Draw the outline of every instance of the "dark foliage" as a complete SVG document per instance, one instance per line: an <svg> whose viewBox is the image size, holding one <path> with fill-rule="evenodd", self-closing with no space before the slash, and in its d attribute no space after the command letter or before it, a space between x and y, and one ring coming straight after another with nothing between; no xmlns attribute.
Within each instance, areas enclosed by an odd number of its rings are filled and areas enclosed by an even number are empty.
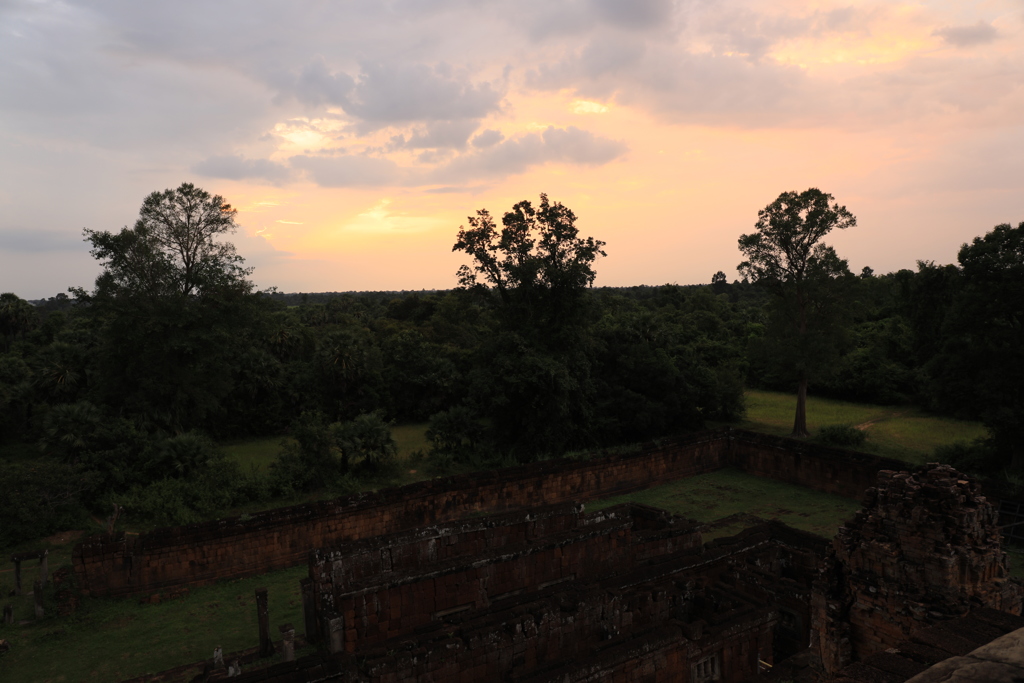
<svg viewBox="0 0 1024 683"><path fill-rule="evenodd" d="M829 445L843 447L853 447L861 445L866 441L866 433L852 425L842 424L836 425L827 425L819 429L817 435L817 439L822 442Z"/></svg>
<svg viewBox="0 0 1024 683"><path fill-rule="evenodd" d="M0 470L0 526L0 547L11 546L21 542L79 526L84 515L83 498L96 487L97 475L81 465L71 465L47 459L40 459L32 462L6 462Z"/></svg>

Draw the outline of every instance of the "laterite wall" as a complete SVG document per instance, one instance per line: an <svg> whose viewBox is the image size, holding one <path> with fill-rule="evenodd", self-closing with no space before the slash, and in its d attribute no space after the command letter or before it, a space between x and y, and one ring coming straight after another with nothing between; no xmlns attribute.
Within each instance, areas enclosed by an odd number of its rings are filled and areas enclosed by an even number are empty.
<svg viewBox="0 0 1024 683"><path fill-rule="evenodd" d="M343 541L376 536L453 519L475 512L489 512L610 496L725 467L730 464L728 431L713 431L685 437L629 454L605 456L582 461L562 460L433 480L334 500L276 509L253 515L247 519L231 518L206 523L160 529L134 537L118 534L92 536L74 548L73 564L84 594L104 596L157 593L183 585L201 585L224 579L248 576L305 563L310 549L334 546Z"/></svg>
<svg viewBox="0 0 1024 683"><path fill-rule="evenodd" d="M903 469L905 465L895 461L738 430L725 429L681 437L626 454L600 456L581 461L563 460L439 479L333 500L271 510L244 518L229 518L207 523L160 529L133 537L120 534L92 536L75 547L73 565L85 595L114 596L161 593L186 585L203 585L222 579L243 577L306 563L309 550L456 519L473 512L491 512L607 497L730 466L823 491L858 498L880 469Z"/></svg>
<svg viewBox="0 0 1024 683"><path fill-rule="evenodd" d="M734 430L732 435L734 464L750 474L783 481L821 491L859 500L866 489L875 486L877 472L881 470L909 470L908 463L873 455L823 446L794 439L773 436L742 430Z"/></svg>

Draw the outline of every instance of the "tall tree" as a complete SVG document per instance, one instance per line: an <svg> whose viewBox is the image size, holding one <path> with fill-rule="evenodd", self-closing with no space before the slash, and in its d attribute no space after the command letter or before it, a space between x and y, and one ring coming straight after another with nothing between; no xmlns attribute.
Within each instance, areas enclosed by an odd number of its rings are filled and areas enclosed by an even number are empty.
<svg viewBox="0 0 1024 683"><path fill-rule="evenodd" d="M856 219L845 207L837 204L831 195L812 187L801 193L785 192L758 213L757 232L739 237L739 248L746 259L737 266L741 275L770 290L775 296L775 316L782 342L777 349L789 352L789 360L798 385L797 404L792 435L802 437L809 435L806 424L806 400L808 381L823 359L836 325L838 282L850 274L846 261L838 257L834 249L820 242L832 229L845 229L856 225Z"/></svg>
<svg viewBox="0 0 1024 683"><path fill-rule="evenodd" d="M467 288L484 289L491 288L497 293L504 319L522 331L530 327L548 337L574 325L581 315L580 301L597 276L593 266L598 256L605 256L603 241L579 237L575 214L559 202L550 202L547 195L542 193L540 205L535 209L529 201L521 201L503 216L500 234L490 213L485 208L469 219L470 229L460 228L453 251L462 251L474 259L473 266L464 265L457 271L460 285Z"/></svg>
<svg viewBox="0 0 1024 683"><path fill-rule="evenodd" d="M186 182L176 189L153 193L145 198L135 225L117 232L85 230L85 237L92 245L91 253L104 266L92 293L75 290L98 325L100 341L92 362L102 401L176 431L197 426L222 411L221 401L232 390L240 346L252 340L245 333L257 312L252 282L245 279L252 269L246 269L232 244L218 240L235 229L234 210L222 199Z"/></svg>
<svg viewBox="0 0 1024 683"><path fill-rule="evenodd" d="M176 188L152 193L145 198L137 221L132 229L125 228L118 234L85 230L86 239L92 243L94 257L104 262L105 271L97 283L97 289L123 289L132 293L175 293L185 296L200 294L204 290L242 284L251 270L242 267L243 259L237 254L233 244L217 240L237 229L234 219L236 212L220 195L212 195L188 182Z"/></svg>
<svg viewBox="0 0 1024 683"><path fill-rule="evenodd" d="M488 210L481 210L469 220L470 228L460 228L453 251L463 251L473 259L472 265L463 265L457 273L461 286L485 294L484 299L494 304L498 325L494 332L478 350L480 371L472 373L473 394L491 422L494 442L513 451L518 459L528 460L542 453L557 453L569 446L587 442L593 405L592 362L585 295L597 275L592 264L604 254L602 241L580 237L574 212L558 202L551 202L543 193L538 208L523 200L503 215L500 233Z"/></svg>
<svg viewBox="0 0 1024 683"><path fill-rule="evenodd" d="M23 336L33 327L36 317L35 310L33 306L13 293L1 293L0 298L0 339L3 343L3 350L9 353L13 340L19 335Z"/></svg>
<svg viewBox="0 0 1024 683"><path fill-rule="evenodd" d="M988 428L992 445L1001 460L1000 467L1019 471L1024 469L1024 221L1014 228L1009 224L998 225L988 233L962 246L958 255L962 281L943 324L942 348L928 365L936 404L945 409L957 408L964 417L980 417Z"/></svg>

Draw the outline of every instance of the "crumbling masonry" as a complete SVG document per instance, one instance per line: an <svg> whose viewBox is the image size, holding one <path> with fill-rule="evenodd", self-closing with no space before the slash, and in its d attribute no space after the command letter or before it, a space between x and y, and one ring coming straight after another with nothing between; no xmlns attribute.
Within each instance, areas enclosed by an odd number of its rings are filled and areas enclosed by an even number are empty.
<svg viewBox="0 0 1024 683"><path fill-rule="evenodd" d="M645 681L744 681L795 654L819 656L824 676L846 681L900 681L947 653L965 654L978 643L948 633L948 624L967 623L979 634L1000 635L1020 623L1021 585L1008 578L1006 555L1000 550L996 511L977 485L947 466L931 465L906 474L896 461L736 430L720 430L655 444L638 452L469 475L219 522L160 530L134 538L97 536L75 548L75 571L85 594L157 596L220 579L254 574L309 559L309 577L302 582L306 637L319 645L319 653L246 675L236 680L389 682L422 681ZM849 497L865 495L864 508L831 542L773 522L757 524L733 537L704 544L701 525L651 508L632 504L589 513L579 502L617 494L727 466Z"/></svg>
<svg viewBox="0 0 1024 683"><path fill-rule="evenodd" d="M911 472L880 471L877 486L866 491L863 509L838 531L824 561L821 578L815 590L813 643L827 672L836 672L855 660L862 660L907 639L914 630L937 622L965 616L972 607L988 607L1014 614L1021 613L1021 591L1019 583L1010 581L1006 554L1001 550L997 511L974 482L947 465L930 465Z"/></svg>
<svg viewBox="0 0 1024 683"><path fill-rule="evenodd" d="M903 642L922 629L951 620L1002 636L1021 609L1021 584L1008 579L1006 556L1000 549L996 513L977 486L948 466L930 465L911 473L883 470L865 496L865 507L831 542L774 522L758 524L733 537L704 544L699 523L634 503L587 514L582 505L565 504L433 525L312 551L309 561L307 632L322 643L321 654L252 674L260 680L395 683L438 681L514 681L526 683L748 681L811 643L823 666L822 676L851 681L902 681L927 667L894 647L938 660L939 648ZM950 641L950 633L924 631L923 639Z"/></svg>

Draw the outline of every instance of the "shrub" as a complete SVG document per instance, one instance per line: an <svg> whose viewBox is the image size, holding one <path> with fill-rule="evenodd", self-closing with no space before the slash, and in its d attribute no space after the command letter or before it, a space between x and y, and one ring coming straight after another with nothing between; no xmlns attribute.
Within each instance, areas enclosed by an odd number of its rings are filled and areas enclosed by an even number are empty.
<svg viewBox="0 0 1024 683"><path fill-rule="evenodd" d="M829 445L843 447L862 445L866 439L866 432L848 424L838 424L836 425L828 425L819 429L817 436L818 440Z"/></svg>
<svg viewBox="0 0 1024 683"><path fill-rule="evenodd" d="M948 464L964 472L989 475L1000 472L1005 464L988 439L977 439L971 442L957 441L952 444L937 446L934 452L934 458L939 462Z"/></svg>
<svg viewBox="0 0 1024 683"><path fill-rule="evenodd" d="M71 404L57 404L50 409L43 421L44 435L40 443L43 449L68 462L77 462L80 456L93 442L103 416L97 407L86 400Z"/></svg>
<svg viewBox="0 0 1024 683"><path fill-rule="evenodd" d="M80 465L71 465L47 459L42 459L30 463L6 462L0 470L0 526L0 547L10 546L31 539L46 536L58 531L79 527L87 517L80 500L98 484L98 475L87 471Z"/></svg>
<svg viewBox="0 0 1024 683"><path fill-rule="evenodd" d="M431 443L430 458L438 463L447 463L447 467L454 462L466 462L470 460L479 447L483 434L483 428L477 415L467 407L457 406L431 416L426 436Z"/></svg>
<svg viewBox="0 0 1024 683"><path fill-rule="evenodd" d="M391 433L392 423L385 421L379 411L359 415L351 421L329 424L323 414L318 411L303 413L291 428L295 443L286 444L280 457L272 466L272 487L277 495L287 495L294 491L306 491L325 488L337 491L349 491L353 485L343 480L354 470L360 475L381 476L392 475L397 467L397 447Z"/></svg>
<svg viewBox="0 0 1024 683"><path fill-rule="evenodd" d="M296 491L307 491L329 484L336 477L343 473L345 466L335 455L335 436L323 413L319 411L305 411L291 425L290 433L294 440L284 442L282 451L277 461L271 464L272 489L276 495L286 496Z"/></svg>
<svg viewBox="0 0 1024 683"><path fill-rule="evenodd" d="M133 520L150 522L161 526L180 525L203 521L214 517L222 511L246 500L241 485L242 478L238 464L222 458L207 464L201 471L188 478L167 478L144 485L133 486L127 493L113 495L109 499L123 508L125 516Z"/></svg>
<svg viewBox="0 0 1024 683"><path fill-rule="evenodd" d="M393 423L384 420L380 410L359 415L351 421L332 424L332 434L345 462L356 464L360 472L373 475L393 474L397 466L397 446L392 436L391 428Z"/></svg>

